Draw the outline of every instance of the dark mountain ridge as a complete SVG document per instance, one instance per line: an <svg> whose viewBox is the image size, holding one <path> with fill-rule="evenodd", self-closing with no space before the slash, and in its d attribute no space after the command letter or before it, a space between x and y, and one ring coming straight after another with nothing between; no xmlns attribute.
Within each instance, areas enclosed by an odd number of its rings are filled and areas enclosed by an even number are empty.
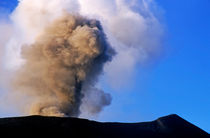
<svg viewBox="0 0 210 138"><path fill-rule="evenodd" d="M104 123L83 119L67 117L55 117L33 116L22 117L6 118L0 118L0 134L6 135L8 136L12 135L19 136L25 136L29 137L34 136L54 136L76 138L82 137L93 138L183 138L210 138L208 133L204 131L192 124L187 121L176 115L171 115L162 117L154 121L149 122L135 123L109 123L111 122Z"/></svg>

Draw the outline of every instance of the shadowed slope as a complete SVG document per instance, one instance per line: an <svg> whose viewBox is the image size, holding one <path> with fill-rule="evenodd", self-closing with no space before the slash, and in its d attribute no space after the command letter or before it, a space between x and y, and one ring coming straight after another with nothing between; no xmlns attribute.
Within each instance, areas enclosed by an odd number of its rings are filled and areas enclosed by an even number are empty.
<svg viewBox="0 0 210 138"><path fill-rule="evenodd" d="M42 136L44 135L49 136L56 136L54 135L62 136L66 136L75 138L79 137L102 138L178 138L182 137L189 138L193 137L202 138L208 138L209 134L183 119L176 115L168 115L170 116L163 117L151 122L135 123L103 123L91 121L85 119L71 118L48 117L36 116L21 117L11 118L4 118L0 119L0 130L1 134L14 135L24 135L30 134L29 136L33 135Z"/></svg>

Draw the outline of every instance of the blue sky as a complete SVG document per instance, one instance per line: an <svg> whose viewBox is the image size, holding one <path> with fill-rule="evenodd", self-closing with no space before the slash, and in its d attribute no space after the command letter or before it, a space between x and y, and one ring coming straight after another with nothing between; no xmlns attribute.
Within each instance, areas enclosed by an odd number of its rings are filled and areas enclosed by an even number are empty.
<svg viewBox="0 0 210 138"><path fill-rule="evenodd" d="M167 0L156 0L157 4L163 9L163 19L167 29L165 42L166 48L164 55L155 65L138 68L135 79L133 84L127 88L118 90L114 90L104 84L103 86L105 90L111 93L113 97L113 101L112 105L106 108L99 117L98 120L103 121L119 121L128 122L147 121L155 119L162 116L174 113L197 125L208 132L210 132L210 60L210 53L209 55L210 47L210 7L209 9L210 1L208 0L173 0L175 1ZM0 0L0 13L10 13L16 4L16 0ZM5 115L5 113L0 113L0 115Z"/></svg>
<svg viewBox="0 0 210 138"><path fill-rule="evenodd" d="M9 13L11 13L16 6L17 4L17 0L8 0L10 1L5 0L1 0L0 3L0 16L1 18L5 18Z"/></svg>

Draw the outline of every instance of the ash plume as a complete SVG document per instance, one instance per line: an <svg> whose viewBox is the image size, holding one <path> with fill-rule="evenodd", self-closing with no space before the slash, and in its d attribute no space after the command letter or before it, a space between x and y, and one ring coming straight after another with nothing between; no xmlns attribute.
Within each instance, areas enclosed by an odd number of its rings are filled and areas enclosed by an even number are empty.
<svg viewBox="0 0 210 138"><path fill-rule="evenodd" d="M79 15L66 13L54 21L49 25L44 30L36 39L35 42L30 45L26 45L22 46L21 54L24 61L24 63L16 72L12 83L14 91L32 98L26 110L31 114L51 116L79 116L81 103L84 96L88 97L90 89L93 90L98 88L93 87L97 81L97 79L103 70L103 67L106 62L110 61L114 52L108 43L105 35L99 21L87 19ZM98 112L106 105L110 104L111 100L110 95L100 91L98 99L102 98L103 101L98 103L95 110L93 105L92 107L90 112ZM97 91L94 91L95 95L97 95Z"/></svg>

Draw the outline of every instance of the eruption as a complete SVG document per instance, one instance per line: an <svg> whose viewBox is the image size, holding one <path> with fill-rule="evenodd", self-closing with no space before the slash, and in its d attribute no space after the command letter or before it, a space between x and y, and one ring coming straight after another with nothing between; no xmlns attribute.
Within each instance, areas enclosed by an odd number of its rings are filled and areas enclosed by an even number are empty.
<svg viewBox="0 0 210 138"><path fill-rule="evenodd" d="M1 114L9 110L23 109L14 113L24 115L32 114L60 116L76 116L89 118L103 110L103 108L111 103L112 97L99 88L107 86L112 90L124 89L124 87L129 87L135 79L135 73L139 66L158 57L161 50L162 38L164 31L161 23L158 19L159 13L157 10L157 5L154 0L56 0L18 0L18 5L10 15L9 20L6 24L0 20L0 94L0 108ZM98 83L98 77L104 72L103 84Z"/></svg>
<svg viewBox="0 0 210 138"><path fill-rule="evenodd" d="M90 20L80 16L81 15L74 15L66 13L63 16L56 20L46 28L42 34L38 36L35 42L29 46L26 45L22 47L22 57L25 63L19 68L14 79L13 84L14 90L32 97L32 102L30 106L30 114L64 116L78 116L80 113L80 106L84 95L88 95L88 90L93 89L98 77L102 71L104 63L111 60L113 51L106 40L106 37L101 26L99 21L95 20ZM99 91L103 102L97 105L97 109L91 109L91 112L96 112L100 111L102 107L110 103L110 95Z"/></svg>

